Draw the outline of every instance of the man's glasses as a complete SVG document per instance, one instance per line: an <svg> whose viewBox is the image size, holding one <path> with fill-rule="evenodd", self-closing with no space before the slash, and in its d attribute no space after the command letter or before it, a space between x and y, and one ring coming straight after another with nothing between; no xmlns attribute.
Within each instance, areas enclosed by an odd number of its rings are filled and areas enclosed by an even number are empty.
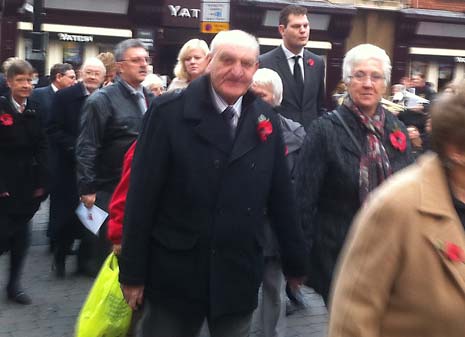
<svg viewBox="0 0 465 337"><path fill-rule="evenodd" d="M146 63L147 64L151 64L152 62L152 58L147 56L148 57L137 57L126 59L121 60L123 61L130 62L130 63L137 64L142 64Z"/></svg>
<svg viewBox="0 0 465 337"><path fill-rule="evenodd" d="M374 73L373 73L369 75L362 72L357 72L353 75L349 76L349 78L353 79L358 82L361 83L365 83L368 78L369 78L372 83L377 83L384 80L385 78L386 77L380 74Z"/></svg>

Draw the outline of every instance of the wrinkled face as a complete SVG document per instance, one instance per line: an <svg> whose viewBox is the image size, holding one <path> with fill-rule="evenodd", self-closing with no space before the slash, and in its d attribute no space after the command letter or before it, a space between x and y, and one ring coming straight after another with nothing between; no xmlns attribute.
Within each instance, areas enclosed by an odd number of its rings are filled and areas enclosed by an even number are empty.
<svg viewBox="0 0 465 337"><path fill-rule="evenodd" d="M76 75L74 70L69 70L62 74L57 74L56 80L57 88L60 89L68 87L76 83Z"/></svg>
<svg viewBox="0 0 465 337"><path fill-rule="evenodd" d="M159 85L153 85L150 87L150 91L156 96L160 96L163 92L163 87Z"/></svg>
<svg viewBox="0 0 465 337"><path fill-rule="evenodd" d="M354 65L348 86L347 85L348 91L355 105L359 107L364 112L370 115L374 113L379 102L386 91L385 79L381 61L373 59L370 59Z"/></svg>
<svg viewBox="0 0 465 337"><path fill-rule="evenodd" d="M279 25L279 31L282 37L283 41L285 47L296 54L306 45L309 39L310 27L308 19L306 15L299 15L289 14L289 21L287 26Z"/></svg>
<svg viewBox="0 0 465 337"><path fill-rule="evenodd" d="M191 49L187 54L184 59L184 66L189 77L190 81L195 79L200 76L204 73L208 64L208 58L206 54L200 49Z"/></svg>
<svg viewBox="0 0 465 337"><path fill-rule="evenodd" d="M81 73L81 77L84 85L90 93L91 93L97 89L101 86L104 80L105 74L102 68L97 66L90 65L86 65L82 70Z"/></svg>
<svg viewBox="0 0 465 337"><path fill-rule="evenodd" d="M137 88L147 75L148 65L150 63L150 59L147 52L144 48L140 48L128 48L125 52L123 56L123 61L118 62L120 71L121 78L129 84Z"/></svg>
<svg viewBox="0 0 465 337"><path fill-rule="evenodd" d="M234 104L238 98L246 93L252 82L253 76L258 67L258 56L257 51L251 48L240 46L220 45L216 51L208 67L210 74L213 87L218 94L229 104Z"/></svg>
<svg viewBox="0 0 465 337"><path fill-rule="evenodd" d="M251 88L252 90L257 96L261 98L267 103L272 106L275 106L274 97L273 91L271 85L253 84Z"/></svg>
<svg viewBox="0 0 465 337"><path fill-rule="evenodd" d="M12 96L16 102L21 103L28 97L29 97L32 91L33 87L32 83L33 79L32 74L20 74L7 79L7 83L11 91Z"/></svg>

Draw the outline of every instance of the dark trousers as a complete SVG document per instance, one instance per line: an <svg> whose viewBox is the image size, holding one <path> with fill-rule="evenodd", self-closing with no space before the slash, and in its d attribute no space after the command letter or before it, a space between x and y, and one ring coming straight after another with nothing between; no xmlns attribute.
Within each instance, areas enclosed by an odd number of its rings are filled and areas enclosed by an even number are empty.
<svg viewBox="0 0 465 337"><path fill-rule="evenodd" d="M7 287L7 292L13 293L21 289L20 280L22 270L24 266L25 259L30 242L30 235L29 222L33 215L15 214L7 214L5 215L0 215L0 227L2 231L1 235L5 244L5 251L10 251L10 265L8 282Z"/></svg>
<svg viewBox="0 0 465 337"><path fill-rule="evenodd" d="M210 319L200 312L181 313L172 311L168 309L161 304L145 299L143 315L137 330L137 337L165 337L169 336L184 337L195 337L199 335L204 320L207 319L208 324L211 337L246 337L250 336L250 332L252 312L239 314L228 315L214 319Z"/></svg>

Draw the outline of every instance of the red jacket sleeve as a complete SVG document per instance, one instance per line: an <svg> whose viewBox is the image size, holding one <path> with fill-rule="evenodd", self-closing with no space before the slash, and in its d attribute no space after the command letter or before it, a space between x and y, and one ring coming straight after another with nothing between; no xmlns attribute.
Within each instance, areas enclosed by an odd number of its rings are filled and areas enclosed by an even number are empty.
<svg viewBox="0 0 465 337"><path fill-rule="evenodd" d="M125 154L123 166L122 177L115 190L110 201L109 208L109 212L110 216L108 224L108 239L114 244L121 244L122 236L122 231L126 198L129 187L129 181L131 170L131 165L134 155L134 151L136 146L136 142L134 142Z"/></svg>

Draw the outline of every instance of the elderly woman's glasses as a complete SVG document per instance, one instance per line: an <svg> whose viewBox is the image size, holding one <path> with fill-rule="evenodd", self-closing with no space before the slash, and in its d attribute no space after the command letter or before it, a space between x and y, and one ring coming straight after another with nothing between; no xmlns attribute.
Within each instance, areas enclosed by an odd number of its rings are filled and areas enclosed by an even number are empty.
<svg viewBox="0 0 465 337"><path fill-rule="evenodd" d="M356 72L356 73L348 77L360 83L365 83L368 78L369 78L372 83L377 83L384 80L386 78L383 75L375 73L370 74L366 74L362 72Z"/></svg>

